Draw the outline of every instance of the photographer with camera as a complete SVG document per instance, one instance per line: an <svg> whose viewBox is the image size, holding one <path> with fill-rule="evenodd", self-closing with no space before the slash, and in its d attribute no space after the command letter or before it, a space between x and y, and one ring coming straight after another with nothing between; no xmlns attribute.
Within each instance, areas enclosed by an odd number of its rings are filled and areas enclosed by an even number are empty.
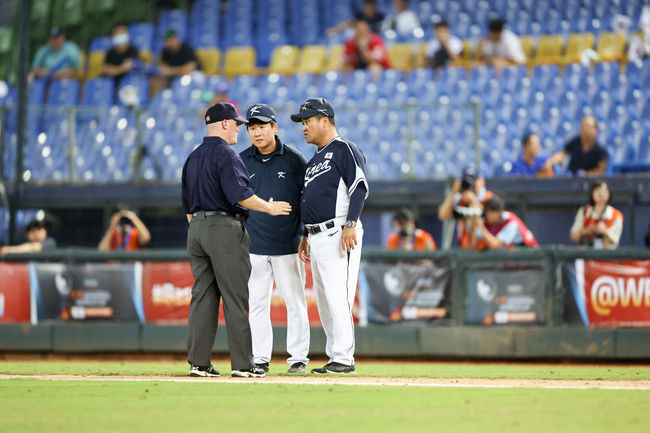
<svg viewBox="0 0 650 433"><path fill-rule="evenodd" d="M473 227L476 227L470 235L470 245L472 249L480 250L519 247L529 247L536 248L539 246L533 234L517 216L513 213L505 210L505 203L501 197L495 195L487 200L484 205L484 217L477 216L473 217Z"/></svg>
<svg viewBox="0 0 650 433"><path fill-rule="evenodd" d="M481 216L484 203L493 196L492 192L487 190L485 184L485 180L480 174L476 167L472 165L465 168L462 173L461 178L454 181L451 192L442 203L439 209L438 216L441 221L445 221L453 217L457 220L457 237L459 246L464 249L470 249L470 234L473 229L472 219L477 216Z"/></svg>
<svg viewBox="0 0 650 433"><path fill-rule="evenodd" d="M410 251L432 251L436 249L436 244L432 235L424 230L416 227L415 218L414 214L409 209L403 208L394 214L393 219L393 227L397 231L388 236L386 247L389 250L396 250L398 249Z"/></svg>
<svg viewBox="0 0 650 433"><path fill-rule="evenodd" d="M588 246L596 249L614 249L618 247L623 227L624 216L621 212L610 205L612 197L611 191L609 185L604 181L598 181L591 185L589 193L589 205L580 207L576 215L573 226L570 231L570 236L572 240L580 245Z"/></svg>

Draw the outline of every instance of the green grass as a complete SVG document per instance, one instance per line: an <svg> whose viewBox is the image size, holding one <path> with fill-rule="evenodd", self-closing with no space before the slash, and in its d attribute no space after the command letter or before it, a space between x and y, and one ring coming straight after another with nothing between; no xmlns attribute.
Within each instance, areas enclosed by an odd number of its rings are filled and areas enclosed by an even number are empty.
<svg viewBox="0 0 650 433"><path fill-rule="evenodd" d="M647 432L649 422L650 392L644 391L450 388L435 388L285 385L257 383L232 384L215 381L205 383L44 381L30 379L0 380L0 432L94 432L156 432L261 432L266 433L317 432L455 432L590 432Z"/></svg>
<svg viewBox="0 0 650 433"><path fill-rule="evenodd" d="M518 379L600 380L650 380L650 367L626 366L536 365L514 364L470 364L460 363L456 364L438 363L377 363L360 361L357 366L358 376L380 377L480 378L499 379L503 378ZM0 374L31 375L49 375L53 374L114 376L119 375L145 375L186 376L189 365L183 362L122 362L74 361L57 362L51 361L30 362L24 361L0 361ZM285 363L278 362L271 365L271 374L285 374L287 367ZM229 373L230 367L229 363L219 362L214 365L223 374ZM311 365L320 366L320 362Z"/></svg>

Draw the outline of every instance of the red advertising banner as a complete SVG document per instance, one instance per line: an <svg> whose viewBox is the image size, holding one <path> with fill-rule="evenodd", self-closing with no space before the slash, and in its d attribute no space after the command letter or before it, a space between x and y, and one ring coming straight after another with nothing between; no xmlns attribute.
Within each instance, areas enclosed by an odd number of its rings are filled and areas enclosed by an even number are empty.
<svg viewBox="0 0 650 433"><path fill-rule="evenodd" d="M144 312L146 322L186 322L188 317L192 286L194 281L188 262L149 262L143 264L142 293ZM320 326L320 321L317 310L310 265L306 263L306 297L310 326ZM286 308L284 301L276 287L273 287L271 303L271 320L273 325L286 325L287 321ZM222 305L220 305L219 319L220 323L224 323L224 318Z"/></svg>
<svg viewBox="0 0 650 433"><path fill-rule="evenodd" d="M30 322L30 291L28 265L17 263L0 263L0 323Z"/></svg>
<svg viewBox="0 0 650 433"><path fill-rule="evenodd" d="M590 324L596 326L628 326L645 327L650 326L650 260L630 260L612 261L584 260L584 288L586 309Z"/></svg>

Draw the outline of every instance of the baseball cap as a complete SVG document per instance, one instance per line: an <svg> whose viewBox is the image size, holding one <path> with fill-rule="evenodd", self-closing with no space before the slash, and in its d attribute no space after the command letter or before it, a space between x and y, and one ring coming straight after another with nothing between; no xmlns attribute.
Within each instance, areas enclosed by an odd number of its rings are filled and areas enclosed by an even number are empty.
<svg viewBox="0 0 650 433"><path fill-rule="evenodd" d="M320 114L333 118L335 117L334 109L330 102L323 98L311 98L301 105L299 113L291 115L291 119L295 122L300 122L304 119Z"/></svg>
<svg viewBox="0 0 650 433"><path fill-rule="evenodd" d="M217 122L230 119L236 120L240 124L246 124L249 122L247 120L239 116L235 107L233 104L224 102L219 102L210 107L206 112L205 119L206 125Z"/></svg>
<svg viewBox="0 0 650 433"><path fill-rule="evenodd" d="M55 37L64 34L63 29L57 26L53 26L52 28L51 26L49 33L49 37Z"/></svg>
<svg viewBox="0 0 650 433"><path fill-rule="evenodd" d="M252 106L247 110L246 117L248 121L257 120L266 123L273 122L277 123L276 114L272 107L265 104L257 104Z"/></svg>
<svg viewBox="0 0 650 433"><path fill-rule="evenodd" d="M165 40L170 38L173 37L177 36L177 33L175 29L171 28L170 28L166 30L163 37Z"/></svg>

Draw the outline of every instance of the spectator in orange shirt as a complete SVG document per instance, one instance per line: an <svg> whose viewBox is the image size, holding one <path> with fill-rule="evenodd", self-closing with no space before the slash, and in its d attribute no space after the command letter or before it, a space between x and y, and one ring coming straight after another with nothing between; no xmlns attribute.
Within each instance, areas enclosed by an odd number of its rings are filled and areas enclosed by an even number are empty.
<svg viewBox="0 0 650 433"><path fill-rule="evenodd" d="M126 209L118 209L112 214L110 225L98 246L99 251L120 250L125 250L130 251L142 249L150 242L151 236L149 231L145 225L134 211Z"/></svg>
<svg viewBox="0 0 650 433"><path fill-rule="evenodd" d="M389 250L403 249L401 250L431 251L436 249L436 244L432 235L424 230L420 229L416 227L414 214L408 209L404 208L396 212L393 218L393 226L396 232L391 234L388 238L386 248Z"/></svg>
<svg viewBox="0 0 650 433"><path fill-rule="evenodd" d="M390 67L387 51L383 41L380 36L372 32L369 24L366 21L360 20L355 21L355 35L344 43L344 69L348 71L355 69L369 69L376 79L383 69Z"/></svg>

